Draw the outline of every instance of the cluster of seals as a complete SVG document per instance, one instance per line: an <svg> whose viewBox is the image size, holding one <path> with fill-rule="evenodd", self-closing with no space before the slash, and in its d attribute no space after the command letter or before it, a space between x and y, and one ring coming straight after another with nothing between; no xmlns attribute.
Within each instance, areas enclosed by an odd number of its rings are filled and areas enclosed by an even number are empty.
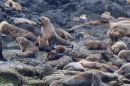
<svg viewBox="0 0 130 86"><path fill-rule="evenodd" d="M11 36L15 38L20 37L24 37L32 41L36 41L36 37L35 34L32 33L32 32L19 28L12 25L5 21L2 21L0 24L0 32L7 35Z"/></svg>

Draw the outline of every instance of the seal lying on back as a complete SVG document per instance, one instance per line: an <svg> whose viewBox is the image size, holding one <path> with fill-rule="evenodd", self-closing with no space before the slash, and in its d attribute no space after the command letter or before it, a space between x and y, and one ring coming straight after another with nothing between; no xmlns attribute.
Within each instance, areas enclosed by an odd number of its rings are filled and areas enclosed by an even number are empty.
<svg viewBox="0 0 130 86"><path fill-rule="evenodd" d="M20 47L22 51L21 53L16 53L16 56L20 57L31 58L35 58L37 54L38 50L37 46L36 48L35 46L32 42L27 39L23 37L17 37L16 40Z"/></svg>
<svg viewBox="0 0 130 86"><path fill-rule="evenodd" d="M19 28L14 26L10 24L5 21L2 21L0 24L0 32L7 35L11 36L15 38L20 37L24 37L32 41L36 41L36 37L32 32Z"/></svg>

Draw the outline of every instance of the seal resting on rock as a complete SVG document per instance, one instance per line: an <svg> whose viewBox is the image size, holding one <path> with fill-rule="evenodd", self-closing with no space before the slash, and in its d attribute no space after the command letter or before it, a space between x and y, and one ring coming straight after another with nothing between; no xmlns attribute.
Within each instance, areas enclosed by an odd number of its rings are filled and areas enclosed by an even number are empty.
<svg viewBox="0 0 130 86"><path fill-rule="evenodd" d="M111 50L114 54L118 55L118 53L122 50L127 50L127 46L124 42L120 41L117 42L111 46Z"/></svg>
<svg viewBox="0 0 130 86"><path fill-rule="evenodd" d="M36 25L36 22L33 21L25 18L15 18L14 21L15 24L25 24Z"/></svg>
<svg viewBox="0 0 130 86"><path fill-rule="evenodd" d="M130 62L130 50L121 50L118 55L118 57L126 61L126 62Z"/></svg>
<svg viewBox="0 0 130 86"><path fill-rule="evenodd" d="M106 50L107 48L107 44L105 42L97 40L89 40L85 42L85 47L86 45L88 49L91 50L101 50L99 49Z"/></svg>
<svg viewBox="0 0 130 86"><path fill-rule="evenodd" d="M50 20L50 19L44 16L40 17L39 19L41 26L41 33L46 35L44 36L48 39L49 45L50 46L53 48L55 44L61 45L68 46L72 48L73 48L73 45L71 43L64 39L59 36L56 32L53 25Z"/></svg>
<svg viewBox="0 0 130 86"><path fill-rule="evenodd" d="M102 82L104 81L102 81L100 76L99 76L95 73L84 73L77 75L63 81L63 86L108 86L104 83Z"/></svg>
<svg viewBox="0 0 130 86"><path fill-rule="evenodd" d="M62 57L63 56L64 56L65 51L65 47L61 45L57 45L54 50L53 50L49 52L48 51L47 59L50 60L56 60Z"/></svg>
<svg viewBox="0 0 130 86"><path fill-rule="evenodd" d="M128 20L121 20L123 21L114 22L109 24L110 29L109 29L107 33L107 37L108 37L113 41L111 42L115 42L119 40L118 39L122 38L126 36L126 37L130 37L130 26L129 28L130 24L130 21Z"/></svg>
<svg viewBox="0 0 130 86"><path fill-rule="evenodd" d="M19 28L14 26L10 24L5 21L2 21L0 24L0 32L7 35L11 36L15 38L20 37L24 37L32 41L36 41L36 37L32 32Z"/></svg>
<svg viewBox="0 0 130 86"><path fill-rule="evenodd" d="M130 73L130 63L127 63L123 65L117 72L118 73L124 75Z"/></svg>
<svg viewBox="0 0 130 86"><path fill-rule="evenodd" d="M16 53L16 56L20 57L31 58L35 58L37 54L38 50L37 46L36 48L35 46L32 42L27 39L23 37L17 37L16 40L20 47L22 51L21 53Z"/></svg>
<svg viewBox="0 0 130 86"><path fill-rule="evenodd" d="M88 60L83 59L78 62L84 67L87 68L93 68L97 69L101 68L101 67L100 63L96 62L86 61Z"/></svg>
<svg viewBox="0 0 130 86"><path fill-rule="evenodd" d="M13 9L13 10L20 11L22 10L22 6L18 3L17 3L12 0L6 0L5 5L7 7L9 7Z"/></svg>
<svg viewBox="0 0 130 86"><path fill-rule="evenodd" d="M71 34L61 28L56 28L55 31L60 37L66 40L69 40L71 41L75 38L71 36Z"/></svg>

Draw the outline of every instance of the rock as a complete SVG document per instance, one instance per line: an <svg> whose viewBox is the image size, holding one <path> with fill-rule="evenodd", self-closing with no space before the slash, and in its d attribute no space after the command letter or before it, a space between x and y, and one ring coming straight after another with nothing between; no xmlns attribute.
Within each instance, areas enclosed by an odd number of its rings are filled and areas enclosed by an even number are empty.
<svg viewBox="0 0 130 86"><path fill-rule="evenodd" d="M123 16L127 16L127 14L125 10L124 11L123 7L118 4L114 2L111 2L109 3L107 8L110 13L114 16L117 17Z"/></svg>
<svg viewBox="0 0 130 86"><path fill-rule="evenodd" d="M15 86L11 83L7 83L9 84L0 84L0 86Z"/></svg>
<svg viewBox="0 0 130 86"><path fill-rule="evenodd" d="M24 86L46 86L45 82L42 80L29 80L31 81L27 81L25 85L21 85Z"/></svg>
<svg viewBox="0 0 130 86"><path fill-rule="evenodd" d="M66 56L63 57L57 60L49 61L48 60L48 64L52 66L52 68L64 69L63 68L64 66L73 61L72 60L70 57Z"/></svg>

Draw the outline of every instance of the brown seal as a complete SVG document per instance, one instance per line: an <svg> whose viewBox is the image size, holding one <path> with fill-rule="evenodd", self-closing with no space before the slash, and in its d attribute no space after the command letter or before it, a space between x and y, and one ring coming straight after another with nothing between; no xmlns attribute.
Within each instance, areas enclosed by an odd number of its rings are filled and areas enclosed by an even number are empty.
<svg viewBox="0 0 130 86"><path fill-rule="evenodd" d="M100 70L104 72L109 72L113 73L117 70L119 70L119 68L113 65L105 64L100 64L101 66Z"/></svg>
<svg viewBox="0 0 130 86"><path fill-rule="evenodd" d="M67 46L72 47L74 46L69 42L66 40L61 38L55 31L54 27L49 18L48 18L44 16L42 16L42 18L41 16L39 20L41 24L41 33L44 34L46 35L44 36L48 39L49 45L49 46L54 47L55 43L56 44Z"/></svg>
<svg viewBox="0 0 130 86"><path fill-rule="evenodd" d="M62 57L63 55L64 57L65 47L61 45L57 45L54 50L53 50L49 52L48 51L47 60L56 60Z"/></svg>
<svg viewBox="0 0 130 86"><path fill-rule="evenodd" d="M100 64L101 63L88 61L84 59L80 60L79 62L83 67L88 68L94 68L98 69L101 68Z"/></svg>
<svg viewBox="0 0 130 86"><path fill-rule="evenodd" d="M48 52L52 50L50 49L48 40L45 35L39 34L36 41L36 45L39 49L39 51L47 51Z"/></svg>
<svg viewBox="0 0 130 86"><path fill-rule="evenodd" d="M97 40L89 40L84 44L86 45L88 49L93 50L101 50L99 49L106 50L107 48L107 44L105 42Z"/></svg>
<svg viewBox="0 0 130 86"><path fill-rule="evenodd" d="M121 20L123 21L114 22L109 24L110 29L109 29L107 33L107 37L108 37L114 42L118 41L118 39L119 39L126 36L126 37L130 37L130 30L129 25L130 27L130 21L128 20Z"/></svg>
<svg viewBox="0 0 130 86"><path fill-rule="evenodd" d="M7 7L9 7L17 11L21 11L22 10L22 6L18 3L17 3L12 0L6 0L5 5Z"/></svg>
<svg viewBox="0 0 130 86"><path fill-rule="evenodd" d="M102 81L100 76L98 74L94 73L90 73L84 72L86 73L82 73L75 76L71 77L70 78L63 81L63 86L108 86L104 83L102 82L104 81Z"/></svg>
<svg viewBox="0 0 130 86"><path fill-rule="evenodd" d="M118 55L118 57L128 62L130 62L130 50L121 50Z"/></svg>
<svg viewBox="0 0 130 86"><path fill-rule="evenodd" d="M36 25L36 22L33 21L25 18L15 18L14 21L15 24L25 24Z"/></svg>
<svg viewBox="0 0 130 86"><path fill-rule="evenodd" d="M127 45L123 42L121 41L119 41L117 42L111 46L111 50L114 54L118 55L118 53L122 50L126 50L127 49Z"/></svg>
<svg viewBox="0 0 130 86"><path fill-rule="evenodd" d="M38 48L36 47L35 46L32 42L27 39L23 37L17 37L16 40L20 47L22 51L21 53L17 53L16 56L21 57L31 58L35 58L37 54L36 53L38 52Z"/></svg>
<svg viewBox="0 0 130 86"><path fill-rule="evenodd" d="M70 41L74 39L75 38L71 36L71 34L61 28L56 28L55 31L60 37L66 40L70 40Z"/></svg>
<svg viewBox="0 0 130 86"><path fill-rule="evenodd" d="M19 28L14 26L10 24L5 21L2 21L0 24L0 32L7 35L11 36L15 38L20 37L24 37L32 41L36 41L36 37L32 32Z"/></svg>
<svg viewBox="0 0 130 86"><path fill-rule="evenodd" d="M130 73L130 63L127 63L123 65L117 72L118 73L124 75Z"/></svg>

